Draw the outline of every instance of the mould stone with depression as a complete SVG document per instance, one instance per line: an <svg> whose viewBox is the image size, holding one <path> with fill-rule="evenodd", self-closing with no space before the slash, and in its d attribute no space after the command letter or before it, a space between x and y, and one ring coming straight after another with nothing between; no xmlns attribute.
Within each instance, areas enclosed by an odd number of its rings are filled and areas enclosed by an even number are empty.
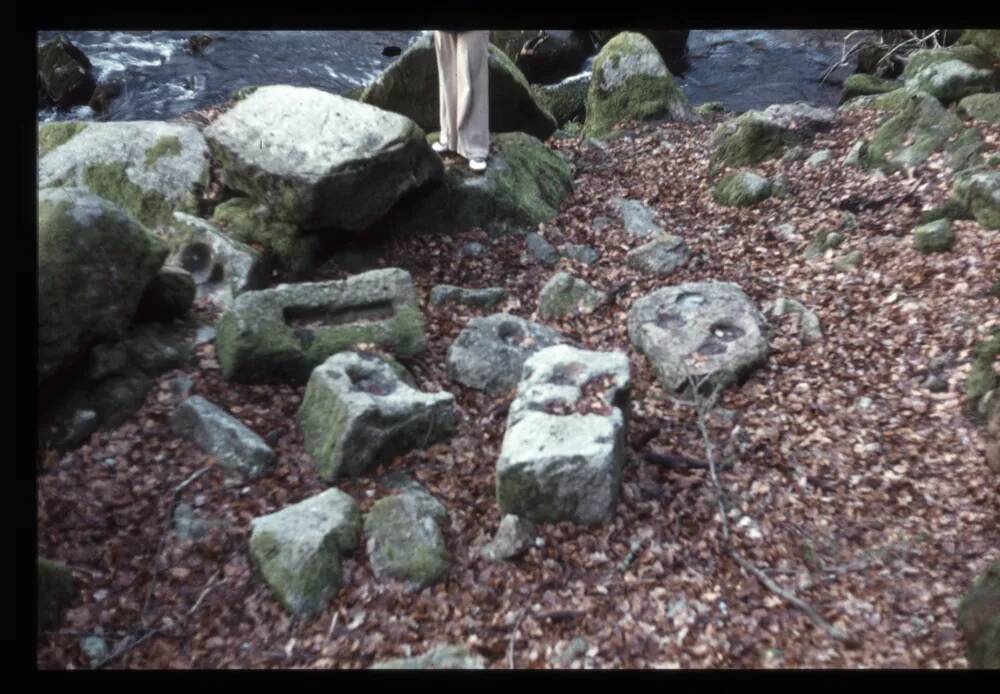
<svg viewBox="0 0 1000 694"><path fill-rule="evenodd" d="M496 490L498 504L502 512L537 522L548 523L566 521L591 526L609 522L614 514L626 451L626 421L630 383L630 367L627 355L621 352L606 353L583 350L567 345L557 345L536 353L525 362L517 394L510 407L505 435L496 469Z"/></svg>
<svg viewBox="0 0 1000 694"><path fill-rule="evenodd" d="M71 136L39 157L38 166L38 187L79 186L120 206L148 228L170 221L175 210L195 212L199 195L209 180L208 146L198 129L191 124L134 121L130 122L92 122L70 132ZM52 137L46 137L46 129L60 124L39 125L39 138L51 143Z"/></svg>
<svg viewBox="0 0 1000 694"><path fill-rule="evenodd" d="M467 387L493 394L501 393L516 387L525 360L532 354L546 347L567 342L567 338L549 327L509 314L502 313L472 319L460 333L449 349L447 360L449 377Z"/></svg>
<svg viewBox="0 0 1000 694"><path fill-rule="evenodd" d="M307 450L316 462L322 479L333 481L340 477L364 474L414 448L422 448L447 438L454 430L455 422L454 396L446 392L424 393L406 384L387 362L374 355L347 351L333 355L314 370L308 383L298 417Z"/></svg>
<svg viewBox="0 0 1000 694"><path fill-rule="evenodd" d="M166 264L187 270L195 281L197 299L208 299L222 308L229 308L236 296L246 291L265 287L269 278L270 268L265 258L252 248L229 237L213 225L195 216L175 211L173 221L162 233L172 250Z"/></svg>
<svg viewBox="0 0 1000 694"><path fill-rule="evenodd" d="M406 193L442 176L443 165L426 140L424 131L407 117L312 88L277 85L258 88L203 131L213 153L222 165L224 183L268 205L277 217L305 229L330 228L359 231L373 225Z"/></svg>
<svg viewBox="0 0 1000 694"><path fill-rule="evenodd" d="M766 322L760 311L737 285L725 282L695 282L662 288L637 300L629 311L628 330L631 342L650 359L659 380L670 392L688 388L690 377L708 387L722 387L738 380L762 363L767 354Z"/></svg>
<svg viewBox="0 0 1000 694"><path fill-rule="evenodd" d="M404 359L417 355L426 349L424 322L410 274L398 268L386 268L356 275L344 280L315 283L283 284L271 289L246 292L237 297L232 307L217 324L216 344L223 377L235 382L306 382L314 368L332 355L361 343L373 343Z"/></svg>

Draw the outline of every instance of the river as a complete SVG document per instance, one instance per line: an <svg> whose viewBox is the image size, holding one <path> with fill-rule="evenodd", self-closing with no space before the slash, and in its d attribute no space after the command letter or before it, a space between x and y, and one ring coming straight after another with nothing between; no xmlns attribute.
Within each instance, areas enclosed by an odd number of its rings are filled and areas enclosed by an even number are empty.
<svg viewBox="0 0 1000 694"><path fill-rule="evenodd" d="M337 93L369 82L418 36L420 31L184 31L98 31L38 32L38 46L61 32L90 58L99 82L121 82L124 90L101 120L170 119L193 109L216 105L241 87L264 84L306 85ZM835 105L840 93L839 85L819 83L820 74L840 56L839 32L800 30L716 30L690 32L688 69L676 77L693 105L716 100L735 112L776 103L802 100L818 105ZM38 121L73 119L91 120L98 117L86 106L67 111L39 110ZM186 47L188 36L205 33L214 39L201 55L193 55Z"/></svg>

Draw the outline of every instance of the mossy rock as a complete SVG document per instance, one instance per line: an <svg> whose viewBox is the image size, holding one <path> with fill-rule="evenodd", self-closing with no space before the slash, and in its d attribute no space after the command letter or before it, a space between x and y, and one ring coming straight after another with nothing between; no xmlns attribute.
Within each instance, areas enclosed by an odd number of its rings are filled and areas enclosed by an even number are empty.
<svg viewBox="0 0 1000 694"><path fill-rule="evenodd" d="M904 85L897 89L880 94L873 94L854 97L842 103L838 110L849 111L856 109L869 109L891 113L897 112L903 109L909 101L909 97L914 94L925 94Z"/></svg>
<svg viewBox="0 0 1000 694"><path fill-rule="evenodd" d="M952 200L956 206L966 210L983 226L990 229L1000 229L1000 172L990 167L974 167L956 174L952 194Z"/></svg>
<svg viewBox="0 0 1000 694"><path fill-rule="evenodd" d="M624 121L666 120L692 122L699 118L664 63L658 51L648 39L641 34L632 32L622 32L607 42L594 61L586 106L587 118L584 125L584 136L597 138L614 130L616 125Z"/></svg>
<svg viewBox="0 0 1000 694"><path fill-rule="evenodd" d="M897 80L885 79L862 73L857 73L848 77L844 84L843 90L840 101L842 104L858 96L885 94L901 88L904 84Z"/></svg>
<svg viewBox="0 0 1000 694"><path fill-rule="evenodd" d="M53 129L49 126L39 127L40 156L38 167L38 188L66 186L84 187L124 209L144 225L151 228L169 222L174 211L197 212L199 199L209 179L208 146L196 126L186 123L165 123L150 121L94 122L83 127L69 126ZM41 151L43 145L49 149Z"/></svg>
<svg viewBox="0 0 1000 694"><path fill-rule="evenodd" d="M1000 29L967 29L962 34L958 40L956 45L963 46L973 46L990 55L995 59L1000 59Z"/></svg>
<svg viewBox="0 0 1000 694"><path fill-rule="evenodd" d="M429 233L456 233L474 227L481 227L492 233L507 233L536 228L539 223L549 221L555 217L562 203L572 190L573 178L570 166L559 156L534 137L524 133L496 133L491 135L492 145L486 173L472 173L464 162L446 167L443 182L432 185L404 200L372 231L398 234ZM430 133L427 138L432 141L438 137L438 133Z"/></svg>
<svg viewBox="0 0 1000 694"><path fill-rule="evenodd" d="M214 210L212 220L226 235L241 243L262 249L275 266L289 272L295 277L306 277L322 262L327 243L322 234L302 232L296 225L275 217L267 206L247 197L236 197L218 205Z"/></svg>
<svg viewBox="0 0 1000 694"><path fill-rule="evenodd" d="M87 123L76 121L61 121L63 122L46 123L38 125L38 154L39 158L68 141L73 137L86 129Z"/></svg>
<svg viewBox="0 0 1000 694"><path fill-rule="evenodd" d="M950 223L947 219L942 219L917 227L914 231L914 245L917 251L924 253L944 252L949 250L954 246L955 236Z"/></svg>
<svg viewBox="0 0 1000 694"><path fill-rule="evenodd" d="M393 63L365 88L360 100L364 103L407 116L426 131L438 130L440 126L438 73L433 38L429 32L418 39ZM492 132L525 132L545 141L557 128L556 120L538 101L525 77L512 61L497 46L489 45L489 125Z"/></svg>
<svg viewBox="0 0 1000 694"><path fill-rule="evenodd" d="M954 138L960 135L964 127L960 119L942 107L938 101L929 95L918 92L908 95L907 102L899 112L882 124L872 136L867 155L869 165L876 168L892 170L915 166L925 161L933 152L955 150Z"/></svg>
<svg viewBox="0 0 1000 694"><path fill-rule="evenodd" d="M587 95L591 78L585 76L581 76L568 79L554 85L545 86L535 85L532 88L540 103L552 113L561 128L571 121L581 121L585 119Z"/></svg>
<svg viewBox="0 0 1000 694"><path fill-rule="evenodd" d="M901 78L905 81L912 79L927 67L941 64L955 60L962 62L976 69L993 70L993 60L989 54L976 46L967 44L941 48L917 50L907 56L907 62Z"/></svg>
<svg viewBox="0 0 1000 694"><path fill-rule="evenodd" d="M72 364L93 344L122 338L135 314L145 290L163 264L168 252L167 246L150 234L125 212L111 203L82 189L45 189L38 193L38 329L39 383Z"/></svg>
<svg viewBox="0 0 1000 694"><path fill-rule="evenodd" d="M38 581L37 605L38 627L39 632L49 631L58 627L63 610L75 599L77 592L76 582L69 568L64 565L45 558L39 557L37 561Z"/></svg>
<svg viewBox="0 0 1000 694"><path fill-rule="evenodd" d="M1000 365L1000 329L994 329L991 337L978 344L975 351L975 357L965 383L966 394L972 403L977 401L1000 384L1000 374L998 374L998 365Z"/></svg>
<svg viewBox="0 0 1000 694"><path fill-rule="evenodd" d="M374 572L380 578L391 578L402 581L411 590L423 588L444 579L449 567L449 558L439 524L447 519L438 512L437 518L421 495L410 492L405 492L381 499L374 504L364 519L364 533L368 543L369 558Z"/></svg>
<svg viewBox="0 0 1000 694"><path fill-rule="evenodd" d="M767 179L753 172L747 171L740 171L724 177L712 188L712 199L718 204L728 206L751 206L765 199L771 195L771 184Z"/></svg>
<svg viewBox="0 0 1000 694"><path fill-rule="evenodd" d="M958 103L958 111L960 115L993 124L1000 123L1000 93L990 93L988 94L976 94L965 97Z"/></svg>
<svg viewBox="0 0 1000 694"><path fill-rule="evenodd" d="M711 135L711 167L714 172L725 166L747 166L780 156L787 149L803 142L804 138L794 131L766 117L760 112L750 111L738 117L720 124Z"/></svg>
<svg viewBox="0 0 1000 694"><path fill-rule="evenodd" d="M966 642L966 655L970 668L1000 669L1000 561L994 561L983 574L978 577L970 591L960 603L958 614L958 623Z"/></svg>

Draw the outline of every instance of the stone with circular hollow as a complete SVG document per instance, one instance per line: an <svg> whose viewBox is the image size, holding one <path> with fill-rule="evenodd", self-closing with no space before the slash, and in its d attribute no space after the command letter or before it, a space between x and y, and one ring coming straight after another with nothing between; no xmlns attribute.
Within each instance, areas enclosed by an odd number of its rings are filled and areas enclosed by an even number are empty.
<svg viewBox="0 0 1000 694"><path fill-rule="evenodd" d="M631 342L650 359L659 380L671 391L687 389L689 376L709 387L714 385L725 386L742 378L765 359L767 354L766 322L760 311L736 284L722 282L699 282L663 288L637 300L629 312L628 329Z"/></svg>
<svg viewBox="0 0 1000 694"><path fill-rule="evenodd" d="M328 480L364 474L410 450L431 445L449 436L455 427L454 397L447 392L425 393L408 386L389 363L375 356L353 352L341 352L331 357L312 372L298 415L306 449L316 462L322 479Z"/></svg>

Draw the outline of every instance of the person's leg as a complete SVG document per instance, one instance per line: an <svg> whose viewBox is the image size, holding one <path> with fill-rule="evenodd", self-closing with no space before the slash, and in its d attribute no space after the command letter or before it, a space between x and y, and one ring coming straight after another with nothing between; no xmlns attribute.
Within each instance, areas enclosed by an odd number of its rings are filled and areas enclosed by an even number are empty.
<svg viewBox="0 0 1000 694"><path fill-rule="evenodd" d="M458 124L457 153L468 159L486 159L489 149L488 49L489 31L471 31L461 33L458 38L456 61L457 65Z"/></svg>
<svg viewBox="0 0 1000 694"><path fill-rule="evenodd" d="M456 72L457 34L453 32L434 31L434 38L438 69L439 97L439 110L440 132L439 141L449 150L454 151L457 145L458 137L458 109Z"/></svg>

